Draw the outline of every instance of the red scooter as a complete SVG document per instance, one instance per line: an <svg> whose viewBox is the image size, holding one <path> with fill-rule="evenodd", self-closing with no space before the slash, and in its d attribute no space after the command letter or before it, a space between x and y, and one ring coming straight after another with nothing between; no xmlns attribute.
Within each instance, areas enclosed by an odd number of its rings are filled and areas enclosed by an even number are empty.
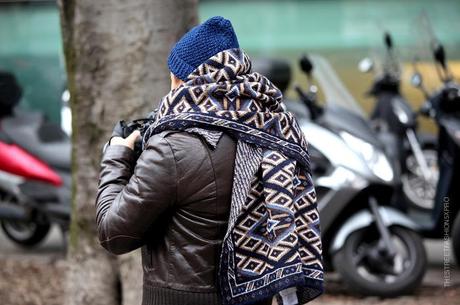
<svg viewBox="0 0 460 305"><path fill-rule="evenodd" d="M62 131L61 127L46 120L41 113L20 111L15 107L21 96L21 90L12 74L0 72L0 224L7 237L19 245L27 247L35 246L47 236L52 224L58 224L64 233L67 229L70 219L71 179L70 162L71 144L68 135Z"/></svg>

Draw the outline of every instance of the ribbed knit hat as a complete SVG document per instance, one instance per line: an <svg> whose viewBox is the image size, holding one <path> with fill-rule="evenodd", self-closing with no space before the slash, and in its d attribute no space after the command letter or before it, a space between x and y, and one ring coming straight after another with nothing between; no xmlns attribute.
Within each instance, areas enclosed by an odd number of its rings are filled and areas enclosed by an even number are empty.
<svg viewBox="0 0 460 305"><path fill-rule="evenodd" d="M186 81L188 75L192 72L201 64L211 57L220 52L228 49L239 48L239 44L234 30L230 21L220 16L216 16L207 20L203 23L194 27L179 40L172 49L168 58L168 65L171 72L181 80Z"/></svg>

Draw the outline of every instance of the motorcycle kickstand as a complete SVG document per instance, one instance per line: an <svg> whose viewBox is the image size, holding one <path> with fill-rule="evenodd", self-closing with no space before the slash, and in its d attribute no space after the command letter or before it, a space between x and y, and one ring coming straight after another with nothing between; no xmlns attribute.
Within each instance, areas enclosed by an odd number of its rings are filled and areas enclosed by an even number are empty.
<svg viewBox="0 0 460 305"><path fill-rule="evenodd" d="M68 243L68 237L66 228L62 225L59 226L61 233L63 242L63 246L65 250L66 251L67 251Z"/></svg>

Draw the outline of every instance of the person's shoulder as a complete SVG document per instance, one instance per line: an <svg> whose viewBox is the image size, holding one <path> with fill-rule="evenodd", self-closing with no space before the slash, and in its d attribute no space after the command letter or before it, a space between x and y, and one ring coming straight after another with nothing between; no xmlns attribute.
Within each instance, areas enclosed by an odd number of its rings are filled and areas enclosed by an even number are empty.
<svg viewBox="0 0 460 305"><path fill-rule="evenodd" d="M169 144L174 151L180 151L189 153L193 155L197 156L206 152L206 149L203 142L198 135L189 132L183 131L178 131L174 132L170 132L163 135L163 137Z"/></svg>
<svg viewBox="0 0 460 305"><path fill-rule="evenodd" d="M185 131L181 131L167 130L169 131L164 131L160 133L152 135L147 142L148 144L156 142L163 142L165 141L171 144L178 145L180 145L184 143L195 143L200 141L198 137L191 133Z"/></svg>
<svg viewBox="0 0 460 305"><path fill-rule="evenodd" d="M171 132L167 131L163 131L163 132L155 134L150 136L146 142L146 148L158 145L159 144L167 144L165 137Z"/></svg>
<svg viewBox="0 0 460 305"><path fill-rule="evenodd" d="M146 148L161 145L165 145L169 146L171 150L177 154L195 156L195 157L204 156L206 150L199 136L193 134L185 131L165 131L151 136L147 142Z"/></svg>

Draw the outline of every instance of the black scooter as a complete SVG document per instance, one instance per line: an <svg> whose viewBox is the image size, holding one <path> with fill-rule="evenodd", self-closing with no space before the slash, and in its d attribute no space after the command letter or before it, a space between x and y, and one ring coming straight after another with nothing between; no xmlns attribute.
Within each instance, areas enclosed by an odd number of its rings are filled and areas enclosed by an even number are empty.
<svg viewBox="0 0 460 305"><path fill-rule="evenodd" d="M387 153L395 160L400 169L402 186L402 202L406 202L405 208L410 207L425 210L432 210L438 175L436 145L436 138L432 135L417 132L417 114L402 95L400 89L400 70L393 44L393 39L387 31L384 35L385 54L383 58L381 69L374 69L374 62L367 57L359 62L359 69L363 72L381 70L381 73L375 73L375 79L368 94L376 99L376 103L370 117L371 122L385 144Z"/></svg>
<svg viewBox="0 0 460 305"><path fill-rule="evenodd" d="M326 270L333 270L337 271L349 289L361 294L388 297L410 293L420 284L426 269L426 257L422 240L416 232L416 225L405 215L392 206L392 195L398 183L398 174L394 172L389 160L384 153L384 147L364 116L359 113L359 107L338 78L336 73L325 59L320 56L313 56L311 60L304 56L300 65L310 81L308 92L296 87L302 101L284 100L285 108L296 116L300 127L308 140L313 175L321 219L321 233L323 244L323 254ZM290 65L277 60L262 66L254 64L255 71L262 72L282 90L288 86L290 75ZM325 105L318 103L317 87L312 84L313 73L325 96Z"/></svg>
<svg viewBox="0 0 460 305"><path fill-rule="evenodd" d="M430 95L423 85L422 77L418 70L415 61L414 66L415 72L411 79L412 85L422 91L427 100L419 112L423 115L432 118L439 127L438 140L438 155L439 177L432 212L417 222L422 224L421 231L424 237L442 239L452 238L454 254L458 263L460 263L460 192L458 188L460 184L460 86L454 79L447 64L445 52L441 43L435 42L433 49L433 55L439 77L443 83L442 87Z"/></svg>

